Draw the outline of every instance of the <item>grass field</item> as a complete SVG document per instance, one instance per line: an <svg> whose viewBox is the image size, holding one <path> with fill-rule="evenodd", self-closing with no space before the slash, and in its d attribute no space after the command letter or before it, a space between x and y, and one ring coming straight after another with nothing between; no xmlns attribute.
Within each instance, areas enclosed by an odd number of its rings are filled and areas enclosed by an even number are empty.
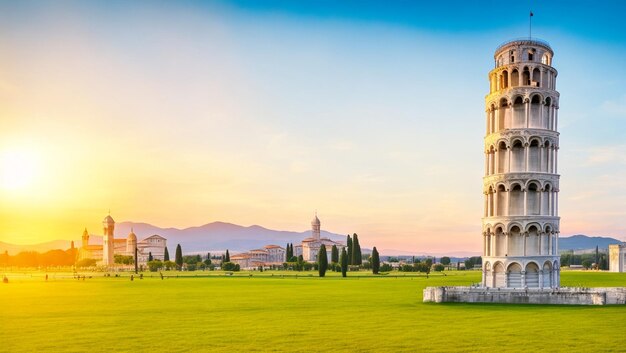
<svg viewBox="0 0 626 353"><path fill-rule="evenodd" d="M82 281L51 274L48 282L44 281L42 273L9 273L10 284L0 284L0 351L13 352L42 351L105 351L144 352L223 351L236 352L269 351L310 352L320 351L349 352L486 351L578 351L626 351L626 306L581 307L571 306L440 304L422 303L422 290L425 286L466 285L480 281L480 272L452 272L445 276L437 274L426 277L335 277L281 277L281 273L266 272L249 277L246 273L231 277L213 275L209 277L147 278L130 282L128 277L102 277L101 273ZM562 286L626 286L626 274L583 272L562 272Z"/></svg>

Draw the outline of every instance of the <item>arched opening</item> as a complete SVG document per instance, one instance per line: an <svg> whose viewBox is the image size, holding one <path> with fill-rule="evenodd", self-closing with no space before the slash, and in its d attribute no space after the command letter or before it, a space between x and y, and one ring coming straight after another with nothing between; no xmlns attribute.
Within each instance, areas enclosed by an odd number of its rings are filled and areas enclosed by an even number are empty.
<svg viewBox="0 0 626 353"><path fill-rule="evenodd" d="M520 85L519 82L519 71L516 69L514 69L511 74L511 85L512 87L516 87Z"/></svg>
<svg viewBox="0 0 626 353"><path fill-rule="evenodd" d="M506 166L508 163L507 148L505 142L501 141L498 145L497 158L497 162L498 166L497 171L499 173L504 173L506 170Z"/></svg>
<svg viewBox="0 0 626 353"><path fill-rule="evenodd" d="M539 269L537 265L533 262L527 264L525 272L525 277L526 287L531 288L538 288L539 286Z"/></svg>
<svg viewBox="0 0 626 353"><path fill-rule="evenodd" d="M504 256L505 254L505 241L506 241L504 233L502 227L497 227L496 230L495 234L496 238L496 252L495 256Z"/></svg>
<svg viewBox="0 0 626 353"><path fill-rule="evenodd" d="M543 128L547 129L551 129L552 128L551 115L551 103L552 101L550 97L545 98L545 103L542 107L543 111Z"/></svg>
<svg viewBox="0 0 626 353"><path fill-rule="evenodd" d="M522 268L520 264L516 263L513 263L509 265L507 272L507 287L512 288L522 288L521 274Z"/></svg>
<svg viewBox="0 0 626 353"><path fill-rule="evenodd" d="M500 101L498 112L498 130L502 130L507 128L507 119L506 117L508 109L508 103L506 99L507 98L502 98Z"/></svg>
<svg viewBox="0 0 626 353"><path fill-rule="evenodd" d="M527 215L540 215L540 200L539 187L535 182L531 182L528 186L526 194L527 198L526 206L527 208Z"/></svg>
<svg viewBox="0 0 626 353"><path fill-rule="evenodd" d="M505 199L506 193L504 185L499 185L497 188L497 205L496 216L503 216L507 215L505 212L506 206Z"/></svg>
<svg viewBox="0 0 626 353"><path fill-rule="evenodd" d="M548 261L544 263L543 268L543 287L552 287L552 267L551 263Z"/></svg>
<svg viewBox="0 0 626 353"><path fill-rule="evenodd" d="M498 262L494 265L493 272L494 270L494 287L499 288L505 287L505 280L506 276L504 267L502 263Z"/></svg>
<svg viewBox="0 0 626 353"><path fill-rule="evenodd" d="M540 81L541 83L540 75L540 71L538 68L534 68L532 72L532 81L531 85L535 87L540 87Z"/></svg>
<svg viewBox="0 0 626 353"><path fill-rule="evenodd" d="M550 58L548 54L545 54L543 55L541 60L542 64L549 65L550 65Z"/></svg>
<svg viewBox="0 0 626 353"><path fill-rule="evenodd" d="M521 96L519 96L515 98L513 105L513 116L512 127L515 128L525 127L525 109L523 99Z"/></svg>
<svg viewBox="0 0 626 353"><path fill-rule="evenodd" d="M510 231L509 236L508 256L523 256L523 250L524 240L521 231L520 227L516 226L512 226Z"/></svg>
<svg viewBox="0 0 626 353"><path fill-rule="evenodd" d="M528 169L530 171L540 171L540 149L539 140L535 139L533 140L532 140L528 148L529 148L528 154L528 160L529 164Z"/></svg>
<svg viewBox="0 0 626 353"><path fill-rule="evenodd" d="M524 147L521 141L517 140L513 144L512 151L511 172L519 172L524 171Z"/></svg>
<svg viewBox="0 0 626 353"><path fill-rule="evenodd" d="M539 231L538 227L534 226L529 227L528 231L528 235L526 239L526 256L534 256L538 255L539 243Z"/></svg>
<svg viewBox="0 0 626 353"><path fill-rule="evenodd" d="M508 215L515 216L523 215L523 193L520 184L516 184L511 187L509 194L509 198L510 206Z"/></svg>
<svg viewBox="0 0 626 353"><path fill-rule="evenodd" d="M542 212L541 211L542 215L550 215L550 195L552 191L552 189L551 184L547 183L544 187L542 197L542 204L541 208Z"/></svg>
<svg viewBox="0 0 626 353"><path fill-rule="evenodd" d="M530 102L530 107L529 126L532 128L542 128L541 117L541 111L542 107L541 100L541 96L537 95L533 95Z"/></svg>
<svg viewBox="0 0 626 353"><path fill-rule="evenodd" d="M551 232L546 232L540 235L541 239L540 243L541 247L541 251L540 255L549 255L550 245L550 237L552 236Z"/></svg>
<svg viewBox="0 0 626 353"><path fill-rule="evenodd" d="M508 72L507 70L503 70L500 77L501 77L501 88L504 89L508 88Z"/></svg>
<svg viewBox="0 0 626 353"><path fill-rule="evenodd" d="M549 167L549 162L550 148L551 146L549 141L545 141L543 150L542 167L542 172L550 172Z"/></svg>
<svg viewBox="0 0 626 353"><path fill-rule="evenodd" d="M526 86L530 85L530 72L528 68L529 67L524 67L522 74L522 85Z"/></svg>

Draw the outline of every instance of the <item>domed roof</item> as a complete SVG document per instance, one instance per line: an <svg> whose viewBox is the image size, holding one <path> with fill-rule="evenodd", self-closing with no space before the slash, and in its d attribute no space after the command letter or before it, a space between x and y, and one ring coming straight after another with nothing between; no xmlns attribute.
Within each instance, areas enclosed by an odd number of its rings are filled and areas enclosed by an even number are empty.
<svg viewBox="0 0 626 353"><path fill-rule="evenodd" d="M115 222L111 216L109 215L108 215L104 218L103 223L111 225L115 224Z"/></svg>
<svg viewBox="0 0 626 353"><path fill-rule="evenodd" d="M127 239L130 241L133 240L131 241L136 241L137 239L137 238L132 228L131 227L131 232L129 234Z"/></svg>

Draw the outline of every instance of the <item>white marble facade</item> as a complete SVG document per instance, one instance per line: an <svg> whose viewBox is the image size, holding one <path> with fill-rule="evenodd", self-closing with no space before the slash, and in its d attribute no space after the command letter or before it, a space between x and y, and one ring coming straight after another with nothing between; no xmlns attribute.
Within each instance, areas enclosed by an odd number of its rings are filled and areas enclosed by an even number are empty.
<svg viewBox="0 0 626 353"><path fill-rule="evenodd" d="M536 288L555 288L560 286L560 258L558 254L559 221L558 210L559 176L557 172L557 161L559 146L558 119L559 93L555 90L557 71L551 66L553 53L550 45L540 40L510 40L495 51L495 68L489 73L490 91L486 98L485 175L483 179L484 213L482 221L483 237L483 270L482 283L483 287Z"/></svg>

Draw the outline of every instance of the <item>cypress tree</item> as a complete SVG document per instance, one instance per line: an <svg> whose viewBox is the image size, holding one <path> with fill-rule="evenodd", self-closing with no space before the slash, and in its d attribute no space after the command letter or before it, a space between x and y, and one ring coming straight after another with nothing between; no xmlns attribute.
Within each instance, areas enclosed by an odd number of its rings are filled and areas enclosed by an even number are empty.
<svg viewBox="0 0 626 353"><path fill-rule="evenodd" d="M227 248L225 256L225 260L226 262L230 262L230 258L229 251Z"/></svg>
<svg viewBox="0 0 626 353"><path fill-rule="evenodd" d="M326 248L324 244L322 244L319 251L318 256L318 269L319 277L324 277L328 267L328 262Z"/></svg>
<svg viewBox="0 0 626 353"><path fill-rule="evenodd" d="M346 250L348 255L348 262L349 266L351 263L352 265L351 258L353 243L351 238L349 234L347 237L346 246L347 244L347 248Z"/></svg>
<svg viewBox="0 0 626 353"><path fill-rule="evenodd" d="M285 261L288 261L290 252L290 247L288 242L286 246L285 258L288 259Z"/></svg>
<svg viewBox="0 0 626 353"><path fill-rule="evenodd" d="M335 244L334 246L333 244L331 251L331 263L338 263L339 261L339 254L338 249Z"/></svg>
<svg viewBox="0 0 626 353"><path fill-rule="evenodd" d="M153 257L151 252L149 252L148 261L153 261Z"/></svg>
<svg viewBox="0 0 626 353"><path fill-rule="evenodd" d="M179 243L177 245L175 253L175 262L179 270L183 269L182 268L183 262L182 249Z"/></svg>
<svg viewBox="0 0 626 353"><path fill-rule="evenodd" d="M164 253L164 261L168 261L170 260L169 255L168 249L166 246Z"/></svg>
<svg viewBox="0 0 626 353"><path fill-rule="evenodd" d="M348 258L346 250L346 248L342 248L342 251L340 259L341 265L342 278L347 276Z"/></svg>
<svg viewBox="0 0 626 353"><path fill-rule="evenodd" d="M362 263L362 257L361 250L358 238L358 236L355 232L353 235L352 248L351 260L352 260L351 264L354 265L361 265Z"/></svg>
<svg viewBox="0 0 626 353"><path fill-rule="evenodd" d="M375 246L372 251L371 261L372 263L372 268L373 274L377 274L379 273L380 265L380 261L379 254Z"/></svg>

